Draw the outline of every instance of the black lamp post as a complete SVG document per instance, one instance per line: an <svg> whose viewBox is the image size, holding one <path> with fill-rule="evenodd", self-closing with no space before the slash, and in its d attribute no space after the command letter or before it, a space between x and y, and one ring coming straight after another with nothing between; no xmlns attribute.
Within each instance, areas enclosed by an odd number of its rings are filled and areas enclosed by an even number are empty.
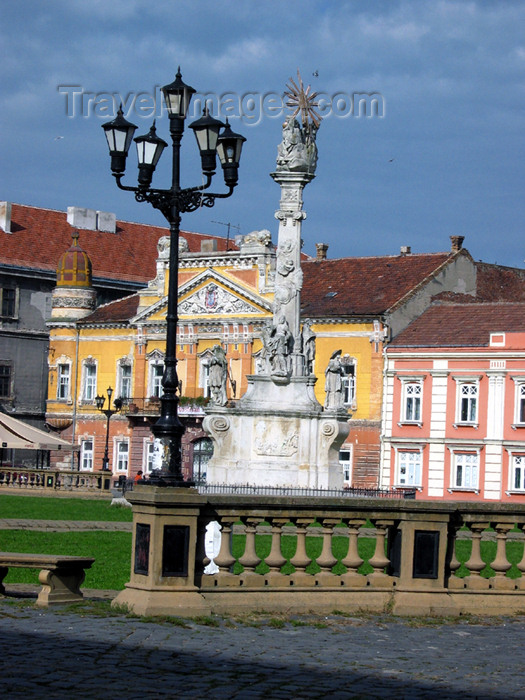
<svg viewBox="0 0 525 700"><path fill-rule="evenodd" d="M104 405L106 400L105 397L98 395L95 398L95 402L98 410L104 414L107 418L105 449L102 470L105 471L109 471L108 440L109 442L109 425L111 416L121 411L122 405L122 398L116 398L114 402L115 409L111 409L111 399L113 392L113 390L110 385L107 390L108 408L104 410Z"/></svg>
<svg viewBox="0 0 525 700"><path fill-rule="evenodd" d="M174 81L162 88L169 117L173 156L172 169L172 183L170 189L156 189L150 187L153 174L161 154L167 143L156 136L155 123L147 135L136 137L139 171L137 187L126 186L122 184L127 154L137 127L124 119L121 108L114 120L103 125L110 151L112 172L120 189L134 192L137 202L148 202L162 213L170 225L170 245L165 368L162 381L161 414L151 431L165 446L163 467L158 481L159 485L188 486L193 484L184 481L182 471L181 440L184 429L178 417L178 386L176 350L178 291L178 249L181 213L194 211L201 207L213 207L216 199L231 197L238 180L238 168L244 137L232 132L230 126L210 116L207 107L201 118L190 124L195 134L201 157L201 163L205 181L202 185L189 188L180 188L180 147L187 113L194 89L183 83L179 67ZM221 194L207 192L216 169L216 157L218 153L228 192Z"/></svg>

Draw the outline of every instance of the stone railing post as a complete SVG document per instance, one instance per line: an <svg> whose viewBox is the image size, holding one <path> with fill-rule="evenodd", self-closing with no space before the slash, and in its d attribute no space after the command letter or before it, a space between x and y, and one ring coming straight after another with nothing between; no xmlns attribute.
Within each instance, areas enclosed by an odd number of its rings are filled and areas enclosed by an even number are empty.
<svg viewBox="0 0 525 700"><path fill-rule="evenodd" d="M294 583L298 585L314 585L314 581L313 577L305 572L305 570L312 560L306 553L306 537L307 527L313 522L312 518L297 518L291 518L292 522L296 525L297 537L296 551L290 562L294 567L296 571L292 575Z"/></svg>
<svg viewBox="0 0 525 700"><path fill-rule="evenodd" d="M461 564L456 555L456 551L457 533L462 524L459 523L449 523L448 530L448 540L447 559L445 575L446 577L445 581L448 588L455 589L462 589L465 585L463 579L455 575Z"/></svg>
<svg viewBox="0 0 525 700"><path fill-rule="evenodd" d="M465 566L469 569L470 573L464 580L468 588L481 589L488 589L490 585L488 579L482 578L480 574L486 565L481 556L481 533L489 526L488 522L476 522L472 523L467 523L471 529L472 537L472 546L471 555Z"/></svg>
<svg viewBox="0 0 525 700"><path fill-rule="evenodd" d="M287 562L286 558L282 555L281 546L282 527L289 521L285 518L268 517L267 520L271 526L271 534L272 538L271 543L271 550L265 561L269 568L271 573L279 573L282 567Z"/></svg>
<svg viewBox="0 0 525 700"><path fill-rule="evenodd" d="M233 523L237 521L238 517L221 517L219 520L222 530L221 531L221 541L219 553L214 560L215 564L219 567L220 574L230 574L232 567L236 560L231 551Z"/></svg>
<svg viewBox="0 0 525 700"><path fill-rule="evenodd" d="M524 546L523 555L521 559L517 564L517 567L521 574L521 576L516 582L518 590L525 590L525 544ZM518 525L525 535L525 523L522 523Z"/></svg>
<svg viewBox="0 0 525 700"><path fill-rule="evenodd" d="M340 522L340 519L325 518L321 518L323 543L321 554L316 561L321 570L316 577L319 581L333 576L331 571L337 562L337 558L333 555L332 548L332 541L334 526Z"/></svg>
<svg viewBox="0 0 525 700"><path fill-rule="evenodd" d="M255 544L255 538L257 525L262 521L262 517L255 518L251 517L241 516L240 519L245 527L245 532L246 540L244 554L238 559L239 563L243 566L245 574L254 574L255 569L261 560L256 553Z"/></svg>
<svg viewBox="0 0 525 700"><path fill-rule="evenodd" d="M205 567L212 561L207 557L205 548L206 528L209 519L200 516L197 520L197 537L195 555L195 582L198 586L202 583L202 578Z"/></svg>
<svg viewBox="0 0 525 700"><path fill-rule="evenodd" d="M373 572L366 577L372 585L379 586L387 586L391 585L391 578L384 573L384 569L390 564L390 560L385 554L385 543L389 528L394 524L394 520L386 520L378 519L372 522L376 529L376 544L374 554L368 563L373 567Z"/></svg>
<svg viewBox="0 0 525 700"><path fill-rule="evenodd" d="M343 577L346 585L364 585L366 582L366 577L357 573L359 567L363 564L363 560L358 553L358 539L359 529L365 522L365 520L348 519L344 519L348 529L349 544L347 553L341 562L347 570Z"/></svg>
<svg viewBox="0 0 525 700"><path fill-rule="evenodd" d="M506 576L506 572L510 569L512 565L507 558L506 551L507 533L513 529L513 524L505 523L496 523L494 527L496 531L496 541L497 545L496 556L494 560L490 565L496 573L492 581L493 587L497 589L514 590L515 586L514 581Z"/></svg>

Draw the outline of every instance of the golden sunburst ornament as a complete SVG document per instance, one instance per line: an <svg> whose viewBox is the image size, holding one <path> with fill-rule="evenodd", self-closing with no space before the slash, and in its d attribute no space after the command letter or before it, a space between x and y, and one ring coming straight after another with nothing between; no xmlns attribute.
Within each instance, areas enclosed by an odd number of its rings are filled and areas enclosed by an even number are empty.
<svg viewBox="0 0 525 700"><path fill-rule="evenodd" d="M288 99L285 105L293 110L291 118L296 117L299 113L303 127L307 127L310 121L318 128L322 118L316 109L319 105L315 98L320 94L316 92L310 92L312 87L308 84L306 91L298 68L297 73L297 83L291 78L286 86L287 90L283 93Z"/></svg>

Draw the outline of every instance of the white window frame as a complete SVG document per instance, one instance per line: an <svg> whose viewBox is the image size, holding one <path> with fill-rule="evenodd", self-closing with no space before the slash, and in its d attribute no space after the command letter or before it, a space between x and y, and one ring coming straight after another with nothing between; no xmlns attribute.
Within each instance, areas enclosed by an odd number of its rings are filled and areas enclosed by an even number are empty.
<svg viewBox="0 0 525 700"><path fill-rule="evenodd" d="M423 396L423 379L402 379L402 399L401 422L406 423L420 425L422 424Z"/></svg>
<svg viewBox="0 0 525 700"><path fill-rule="evenodd" d="M58 401L68 401L71 397L71 362L57 362L57 388L56 397ZM62 373L62 368L67 368L67 373ZM61 392L61 387L66 387L65 391ZM65 393L62 397L61 393Z"/></svg>
<svg viewBox="0 0 525 700"><path fill-rule="evenodd" d="M94 403L97 395L97 378L98 372L97 361L89 359L83 361L82 397L82 401L86 403ZM88 374L93 368L94 374Z"/></svg>
<svg viewBox="0 0 525 700"><path fill-rule="evenodd" d="M348 445L339 450L339 463L341 466L343 477L343 485L350 487L352 482L353 466L353 452L352 445Z"/></svg>
<svg viewBox="0 0 525 700"><path fill-rule="evenodd" d="M472 491L479 494L480 468L480 450L475 449L471 450L467 449L463 450L454 449L451 454L451 491ZM461 467L461 483L458 483L458 467ZM475 461L477 463L468 465L468 462Z"/></svg>
<svg viewBox="0 0 525 700"><path fill-rule="evenodd" d="M143 462L145 474L151 474L154 468L154 449L155 445L154 441L148 438L144 438L144 443Z"/></svg>
<svg viewBox="0 0 525 700"><path fill-rule="evenodd" d="M203 398L211 398L211 391L209 383L210 362L211 362L213 356L210 350L206 350L199 358L199 388L203 388Z"/></svg>
<svg viewBox="0 0 525 700"><path fill-rule="evenodd" d="M192 470L193 478L196 479L200 476L200 482L202 483L206 481L208 464L209 460L213 455L213 444L210 438L202 437L193 442L192 465ZM195 469L196 457L200 457L199 462L200 469ZM204 444L205 444L212 449L208 450L197 449ZM203 457L208 459L201 460Z"/></svg>
<svg viewBox="0 0 525 700"><path fill-rule="evenodd" d="M476 424L478 415L479 391L479 385L475 382L462 382L458 384L457 424ZM466 417L464 417L464 409L466 409Z"/></svg>
<svg viewBox="0 0 525 700"><path fill-rule="evenodd" d="M395 482L394 486L399 487L422 488L423 466L423 452L421 447L413 447L407 446L402 448L396 448L396 461Z"/></svg>
<svg viewBox="0 0 525 700"><path fill-rule="evenodd" d="M117 387L116 396L123 399L132 399L132 390L133 370L131 361L127 360L120 360L117 369L117 380L116 385ZM124 372L129 370L129 376L124 376ZM128 386L128 392L124 391L126 386Z"/></svg>
<svg viewBox="0 0 525 700"><path fill-rule="evenodd" d="M128 438L116 438L114 442L114 456L113 463L114 467L113 471L119 474L129 474L130 442ZM126 446L125 450L120 449L122 446ZM125 459L121 458L125 457Z"/></svg>
<svg viewBox="0 0 525 700"><path fill-rule="evenodd" d="M164 372L164 355L159 351L155 349L148 358L148 398L160 398L163 394L162 379Z"/></svg>
<svg viewBox="0 0 525 700"><path fill-rule="evenodd" d="M456 415L454 427L463 426L469 426L478 427L480 388L480 376L472 376L467 375L453 377L456 383ZM464 403L466 403L468 415L466 420L462 419L462 410ZM472 404L474 404L474 418L472 418Z"/></svg>
<svg viewBox="0 0 525 700"><path fill-rule="evenodd" d="M81 439L80 460L80 471L93 471L94 461L94 443L95 445L94 437L90 436L91 437L85 437ZM91 447L88 450L86 447L86 443L90 443Z"/></svg>
<svg viewBox="0 0 525 700"><path fill-rule="evenodd" d="M525 493L525 454L509 454L510 478L510 486L509 491L515 493ZM519 484L516 486L516 475L519 474Z"/></svg>
<svg viewBox="0 0 525 700"><path fill-rule="evenodd" d="M342 391L343 393L343 405L347 407L355 407L356 403L356 360L346 355L341 358Z"/></svg>
<svg viewBox="0 0 525 700"><path fill-rule="evenodd" d="M515 425L524 426L525 424L525 381L516 382L515 415Z"/></svg>

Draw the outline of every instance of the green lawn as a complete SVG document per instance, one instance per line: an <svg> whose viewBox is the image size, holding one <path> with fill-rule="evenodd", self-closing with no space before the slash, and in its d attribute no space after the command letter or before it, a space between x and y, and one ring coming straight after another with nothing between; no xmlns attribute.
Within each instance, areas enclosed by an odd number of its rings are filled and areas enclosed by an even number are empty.
<svg viewBox="0 0 525 700"><path fill-rule="evenodd" d="M96 558L92 568L86 571L86 577L83 587L98 589L121 590L129 580L131 557L131 533L117 532L45 532L22 530L2 530L0 534L0 551L57 554L91 557ZM5 583L38 583L38 570L12 568L5 579Z"/></svg>
<svg viewBox="0 0 525 700"><path fill-rule="evenodd" d="M0 497L0 518L36 519L47 520L100 521L113 521L132 522L131 508L112 506L109 499L101 500L74 498L59 498L30 496L2 495Z"/></svg>

